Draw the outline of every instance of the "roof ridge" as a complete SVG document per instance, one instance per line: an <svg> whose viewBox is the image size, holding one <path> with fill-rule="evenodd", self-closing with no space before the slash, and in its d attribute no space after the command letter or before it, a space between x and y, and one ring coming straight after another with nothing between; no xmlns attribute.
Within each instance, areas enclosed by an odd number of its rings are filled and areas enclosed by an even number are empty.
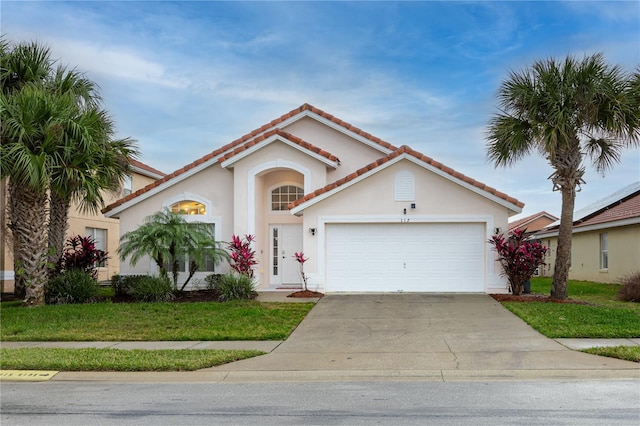
<svg viewBox="0 0 640 426"><path fill-rule="evenodd" d="M483 183L473 179L444 165L406 145L402 145L391 153L369 164L338 180L312 192L289 204L288 208L291 209L322 194L337 188L362 175L378 167L403 154L408 154L435 167L459 180L471 185L522 208L524 203Z"/></svg>

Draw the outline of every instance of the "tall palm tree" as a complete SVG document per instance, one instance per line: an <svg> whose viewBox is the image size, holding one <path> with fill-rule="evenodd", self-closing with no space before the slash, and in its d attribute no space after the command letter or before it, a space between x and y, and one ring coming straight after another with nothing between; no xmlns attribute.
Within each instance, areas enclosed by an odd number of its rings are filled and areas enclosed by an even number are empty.
<svg viewBox="0 0 640 426"><path fill-rule="evenodd" d="M214 240L209 225L202 223L188 223L182 215L166 209L145 218L145 223L136 229L121 236L119 250L120 257L123 261L130 256L129 262L134 266L145 256L149 256L154 261L163 277L168 276L167 265L171 270L173 283L176 290L179 276L179 261L189 254L190 261L188 278L180 290L184 289L188 281L203 263L206 255L211 257L217 264L226 256L226 252L219 248L219 243Z"/></svg>
<svg viewBox="0 0 640 426"><path fill-rule="evenodd" d="M138 154L134 141L128 138L122 139L113 139L113 123L106 111L91 106L78 113L77 127L64 135L63 144L59 153L60 159L51 171L50 181L49 262L56 265L61 259L68 222L69 209L73 200L78 204L82 211L97 213L104 204L103 191L117 191L130 168L128 162ZM80 129L83 131L73 132Z"/></svg>
<svg viewBox="0 0 640 426"><path fill-rule="evenodd" d="M573 215L576 193L584 182L583 178L585 171L583 160L588 157L598 172L603 173L619 161L623 150L630 146L637 146L640 141L640 118L638 77L624 72L620 67L608 65L602 54L595 54L580 61L568 55L562 62L552 58L535 62L530 68L517 72L511 72L508 79L499 87L498 96L501 112L490 121L487 137L488 158L497 166L510 166L530 153L537 152L547 159L553 170L550 177L554 191L561 191L562 202L557 251L551 297L558 299L567 298L567 283L570 264Z"/></svg>
<svg viewBox="0 0 640 426"><path fill-rule="evenodd" d="M102 203L101 189L116 189L128 169L129 158L138 153L131 139L113 140L113 124L107 113L100 108L100 96L96 85L74 70L68 71L63 67L54 68L48 49L36 43L23 43L12 47L3 38L0 42L2 94L0 99L1 177L8 179L9 199L9 219L14 241L14 269L16 273L16 293L21 295L21 289L25 288L25 300L31 304L44 304L43 292L49 265L47 259L49 238L59 257L62 252L70 200L77 199L88 209L97 209Z"/></svg>

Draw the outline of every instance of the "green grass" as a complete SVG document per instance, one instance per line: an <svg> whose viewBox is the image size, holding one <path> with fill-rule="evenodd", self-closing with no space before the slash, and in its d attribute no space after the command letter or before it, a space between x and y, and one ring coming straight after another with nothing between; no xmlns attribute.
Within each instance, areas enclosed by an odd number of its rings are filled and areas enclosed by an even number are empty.
<svg viewBox="0 0 640 426"><path fill-rule="evenodd" d="M229 340L282 340L288 336L313 307L313 303L262 303L254 301L236 301L223 303L106 303L75 305L57 305L29 308L18 306L7 306L3 302L0 311L0 341L127 341L202 340L206 341Z"/></svg>
<svg viewBox="0 0 640 426"><path fill-rule="evenodd" d="M0 349L0 369L82 371L191 371L215 366L238 360L265 354L259 351L237 350L128 350L87 348L81 349L36 348L25 348L21 349Z"/></svg>
<svg viewBox="0 0 640 426"><path fill-rule="evenodd" d="M604 356L637 362L640 362L640 346L619 346L615 347L603 347L589 348L582 351L585 352L596 355Z"/></svg>
<svg viewBox="0 0 640 426"><path fill-rule="evenodd" d="M556 338L627 338L640 337L640 304L614 300L620 285L576 281L569 281L568 292L571 299L586 301L593 305L542 303L529 303L503 302L504 306L547 337ZM532 293L549 294L551 283L551 278L532 278Z"/></svg>

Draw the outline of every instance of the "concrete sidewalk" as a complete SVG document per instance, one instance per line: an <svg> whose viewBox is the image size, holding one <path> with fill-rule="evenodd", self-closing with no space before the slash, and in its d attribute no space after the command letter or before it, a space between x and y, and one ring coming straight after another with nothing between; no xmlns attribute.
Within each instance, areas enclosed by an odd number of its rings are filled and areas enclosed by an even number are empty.
<svg viewBox="0 0 640 426"><path fill-rule="evenodd" d="M467 294L356 294L350 295L328 295L322 298L285 342L77 342L81 345L102 344L122 348L199 348L208 344L210 348L257 349L270 353L261 356L194 372L148 373L58 373L53 380L68 380L146 382L182 381L187 382L313 381L354 380L526 380L549 379L640 379L640 364L573 351L567 348L585 342L581 339L564 339L557 341L544 337L487 295ZM621 339L630 344L640 344L639 339Z"/></svg>

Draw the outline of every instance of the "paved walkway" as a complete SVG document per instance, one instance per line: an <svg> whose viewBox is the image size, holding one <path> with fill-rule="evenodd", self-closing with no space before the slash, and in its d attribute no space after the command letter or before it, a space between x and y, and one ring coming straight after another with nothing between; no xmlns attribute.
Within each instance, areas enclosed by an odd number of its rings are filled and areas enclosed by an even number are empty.
<svg viewBox="0 0 640 426"><path fill-rule="evenodd" d="M151 349L167 348L256 349L268 352L266 355L193 372L149 373L84 373L64 372L56 375L53 380L91 380L146 382L169 381L228 382L251 381L368 380L517 380L556 379L640 379L640 364L573 351L568 348L586 344L583 339L549 339L538 333L487 295L431 294L364 294L360 295L328 295L322 298L286 341L258 342L74 342L59 344L53 342L19 343L3 342L2 347L36 345L40 347L60 345L67 347L111 347L125 349L137 347ZM608 339L595 345L640 344L640 339Z"/></svg>

